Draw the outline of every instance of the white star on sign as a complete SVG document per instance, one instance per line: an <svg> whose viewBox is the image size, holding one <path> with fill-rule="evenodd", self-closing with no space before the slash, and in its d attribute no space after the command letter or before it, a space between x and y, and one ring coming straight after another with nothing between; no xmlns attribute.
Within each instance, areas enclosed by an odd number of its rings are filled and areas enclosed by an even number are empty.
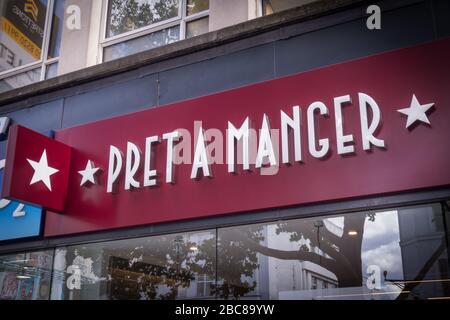
<svg viewBox="0 0 450 320"><path fill-rule="evenodd" d="M37 182L42 181L50 191L52 191L50 179L50 176L58 172L59 170L48 166L48 164L46 151L44 148L44 150L39 161L40 162L38 162L28 159L27 160L33 168L34 169L34 173L31 181L30 184L31 185Z"/></svg>
<svg viewBox="0 0 450 320"><path fill-rule="evenodd" d="M426 115L426 112L435 104L433 103L432 103L421 105L418 101L414 93L412 99L410 106L410 107L397 110L399 112L403 114L407 115L407 119L406 128L410 127L415 121L419 120L428 124L430 124L430 122Z"/></svg>
<svg viewBox="0 0 450 320"><path fill-rule="evenodd" d="M86 166L84 170L78 171L82 178L80 185L81 186L82 186L88 182L88 181L92 183L92 184L96 184L96 180L94 176L100 168L94 166L93 162L90 160L88 160Z"/></svg>

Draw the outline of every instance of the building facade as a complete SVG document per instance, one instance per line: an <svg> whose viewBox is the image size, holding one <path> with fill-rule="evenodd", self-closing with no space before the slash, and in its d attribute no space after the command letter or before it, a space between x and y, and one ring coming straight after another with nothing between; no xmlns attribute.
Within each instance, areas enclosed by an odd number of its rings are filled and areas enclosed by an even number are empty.
<svg viewBox="0 0 450 320"><path fill-rule="evenodd" d="M450 297L449 266L450 183L448 137L450 68L443 58L449 54L450 2L443 0L357 1L345 0L294 1L288 0L10 0L0 2L2 21L0 63L0 145L3 193L11 196L0 201L0 299L376 299L441 299ZM12 178L9 172L15 125L20 125L71 148L68 183L62 209L27 198L28 188L40 186L44 192L55 191L56 180L18 183L16 166ZM28 170L52 157L49 147L42 152L39 145L19 141L15 150L37 150L39 157L28 159ZM233 137L245 144L237 144L230 159L229 129L246 129L256 128L254 151L245 135ZM170 134L183 127L194 138L183 152L169 144L178 140ZM220 135L223 146L222 160L198 141L215 143ZM98 179L79 180L82 170L98 170ZM426 108L415 120L400 111ZM26 193L24 197L13 196L15 189ZM152 142L159 148L153 159ZM183 134L178 146L187 141Z"/></svg>

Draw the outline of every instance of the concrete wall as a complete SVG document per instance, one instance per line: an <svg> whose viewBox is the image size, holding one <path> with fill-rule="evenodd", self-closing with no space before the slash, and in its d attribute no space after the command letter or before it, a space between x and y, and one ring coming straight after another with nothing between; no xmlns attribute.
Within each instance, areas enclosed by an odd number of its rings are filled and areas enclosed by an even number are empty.
<svg viewBox="0 0 450 320"><path fill-rule="evenodd" d="M61 45L61 52L59 60L58 74L62 74L84 68L84 67L88 65L87 56L89 47L91 24L91 12L92 6L99 2L99 0L64 0L64 22L62 30ZM69 23L67 22L72 22L75 20L79 20L79 22ZM92 22L95 24L96 20Z"/></svg>

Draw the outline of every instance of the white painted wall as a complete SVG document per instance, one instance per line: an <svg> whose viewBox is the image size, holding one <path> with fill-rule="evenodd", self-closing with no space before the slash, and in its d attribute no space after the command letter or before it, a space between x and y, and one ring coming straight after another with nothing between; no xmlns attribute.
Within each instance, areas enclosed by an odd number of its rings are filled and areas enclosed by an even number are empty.
<svg viewBox="0 0 450 320"><path fill-rule="evenodd" d="M58 71L59 75L81 69L95 64L98 62L100 26L101 22L101 16L102 0L65 0L65 9L64 20L61 43L61 50ZM75 6L79 8L79 17L71 9ZM72 19L79 19L79 29L76 23L69 23L75 21Z"/></svg>

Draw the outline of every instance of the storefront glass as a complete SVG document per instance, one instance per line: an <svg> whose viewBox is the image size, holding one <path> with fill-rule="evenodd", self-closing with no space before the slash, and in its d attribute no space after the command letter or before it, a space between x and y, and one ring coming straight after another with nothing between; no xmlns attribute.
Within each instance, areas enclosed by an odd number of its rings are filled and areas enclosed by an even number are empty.
<svg viewBox="0 0 450 320"><path fill-rule="evenodd" d="M218 269L219 297L226 298L247 297L267 299L423 299L449 296L450 290L447 249L441 204L377 211L361 212L346 214L341 216L319 217L221 229L218 232Z"/></svg>
<svg viewBox="0 0 450 320"><path fill-rule="evenodd" d="M41 251L0 256L0 300L45 300L49 298L50 292L51 274L53 255L53 250Z"/></svg>
<svg viewBox="0 0 450 320"><path fill-rule="evenodd" d="M215 278L215 230L194 233L176 234L124 240L61 248L57 248L55 253L54 272L52 291L52 299L100 299L104 300L117 299L133 299L138 300L208 298L212 298L210 288Z"/></svg>
<svg viewBox="0 0 450 320"><path fill-rule="evenodd" d="M51 283L51 299L139 299L143 300L164 299L380 299L437 299L450 296L450 288L446 222L444 205L433 204L298 219L215 229L196 232L173 234L61 247L52 250L0 256L0 299L49 299L51 271L53 275Z"/></svg>

